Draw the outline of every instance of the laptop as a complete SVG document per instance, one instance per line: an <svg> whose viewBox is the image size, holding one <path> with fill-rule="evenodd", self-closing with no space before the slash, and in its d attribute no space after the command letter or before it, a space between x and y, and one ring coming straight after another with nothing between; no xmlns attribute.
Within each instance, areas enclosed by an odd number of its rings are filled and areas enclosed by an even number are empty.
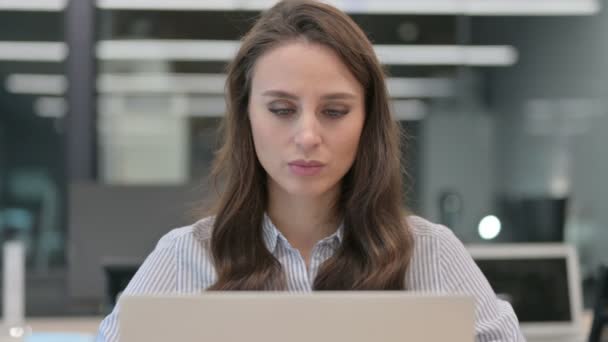
<svg viewBox="0 0 608 342"><path fill-rule="evenodd" d="M121 342L164 342L169 341L192 342L196 341L231 342L239 341L258 342L309 342L313 341L382 342L422 341L429 342L474 342L474 300L470 297L418 295L407 292L367 292L317 292L306 294L296 294L285 292L242 292L206 293L194 296L124 296L120 298L121 311L120 318Z"/></svg>
<svg viewBox="0 0 608 342"><path fill-rule="evenodd" d="M470 245L467 248L499 297L510 302L518 316L523 333L529 342L539 342L548 341L555 342L566 341L570 342L585 341L582 326L582 296L578 257L575 249L571 245L556 243L544 243L528 244L518 243L512 244Z"/></svg>

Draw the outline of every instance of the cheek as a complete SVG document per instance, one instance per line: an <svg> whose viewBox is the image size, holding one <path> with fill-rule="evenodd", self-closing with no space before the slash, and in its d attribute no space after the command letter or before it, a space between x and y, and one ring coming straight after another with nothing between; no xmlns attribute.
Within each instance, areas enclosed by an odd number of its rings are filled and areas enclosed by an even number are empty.
<svg viewBox="0 0 608 342"><path fill-rule="evenodd" d="M277 136L276 131L271 120L266 120L258 114L253 113L250 119L252 132L256 153L260 161L265 168L269 166L268 164L271 160L276 159L277 153L274 149L281 144L277 144L279 137Z"/></svg>
<svg viewBox="0 0 608 342"><path fill-rule="evenodd" d="M261 123L256 119L252 117L251 122L251 126L252 134L255 146L256 146L256 150L261 148L261 146L266 144L267 134L265 130L266 126Z"/></svg>
<svg viewBox="0 0 608 342"><path fill-rule="evenodd" d="M338 148L337 152L341 160L345 163L352 163L356 156L359 144L360 137L362 132L362 124L358 121L354 121L349 127L342 130L343 134L336 136L335 144Z"/></svg>

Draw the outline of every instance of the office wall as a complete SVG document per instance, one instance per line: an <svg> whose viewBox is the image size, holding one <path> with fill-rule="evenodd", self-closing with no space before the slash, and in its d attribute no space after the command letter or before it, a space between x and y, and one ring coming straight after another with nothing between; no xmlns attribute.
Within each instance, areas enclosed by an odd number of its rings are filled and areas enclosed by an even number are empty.
<svg viewBox="0 0 608 342"><path fill-rule="evenodd" d="M593 17L521 18L478 18L474 23L474 32L478 43L489 42L514 45L520 53L520 61L513 68L489 70L486 75L489 91L489 103L498 111L499 128L496 143L498 147L497 177L500 190L507 193L547 194L565 192L571 193L570 219L567 229L567 238L579 246L584 276L589 276L600 262L608 263L608 253L604 251L608 240L608 212L606 208L608 164L608 47L608 1L603 0L601 13Z"/></svg>
<svg viewBox="0 0 608 342"><path fill-rule="evenodd" d="M466 242L475 242L480 240L477 230L480 219L489 214L493 213L494 205L493 197L494 193L494 117L483 108L475 107L475 103L451 101L433 106L432 111L423 124L421 148L421 181L422 213L426 218L440 223L439 197L444 190L457 192L463 201L462 214L456 224L450 225L458 237Z"/></svg>
<svg viewBox="0 0 608 342"><path fill-rule="evenodd" d="M605 177L608 173L608 79L608 1L602 0L602 12L592 17L495 17L473 18L471 28L474 44L506 44L516 46L520 60L512 67L476 69L483 95L481 110L467 113L455 105L435 106L431 114L424 122L422 150L422 214L435 221L440 220L437 202L441 189L452 188L461 193L466 207L459 225L452 227L460 238L468 242L479 240L476 230L481 215L497 209L494 202L498 196L520 195L539 196L570 194L571 199L566 233L567 239L578 245L584 276L590 276L600 262L608 263L608 254L602 250L608 241L608 211L604 210L608 187Z"/></svg>

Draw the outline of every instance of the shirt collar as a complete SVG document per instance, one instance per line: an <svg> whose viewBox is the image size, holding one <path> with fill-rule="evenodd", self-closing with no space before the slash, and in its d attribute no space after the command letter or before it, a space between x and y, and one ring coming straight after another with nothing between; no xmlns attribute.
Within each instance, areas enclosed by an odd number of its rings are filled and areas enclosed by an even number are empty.
<svg viewBox="0 0 608 342"><path fill-rule="evenodd" d="M271 253L274 253L278 242L280 241L288 246L290 246L288 241L284 236L272 222L269 216L264 212L263 225L263 239L266 246ZM342 221L339 226L336 232L325 238L319 241L317 244L332 243L336 245L336 246L342 243L344 232L344 221Z"/></svg>

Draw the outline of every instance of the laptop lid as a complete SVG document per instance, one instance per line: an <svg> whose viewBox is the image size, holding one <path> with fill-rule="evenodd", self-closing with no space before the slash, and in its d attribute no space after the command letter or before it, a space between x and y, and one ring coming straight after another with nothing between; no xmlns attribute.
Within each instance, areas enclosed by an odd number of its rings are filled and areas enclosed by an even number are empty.
<svg viewBox="0 0 608 342"><path fill-rule="evenodd" d="M550 243L528 244L518 243L514 244L472 245L467 248L499 297L510 302L518 316L523 333L527 338L544 337L581 336L582 304L582 296L577 252L571 245Z"/></svg>
<svg viewBox="0 0 608 342"><path fill-rule="evenodd" d="M474 303L471 297L421 296L405 292L329 292L306 294L296 294L284 292L249 292L231 293L206 293L195 296L169 297L165 296L124 296L120 298L121 307L120 322L121 342L211 341L220 342L246 341L253 342L283 342L338 341L361 342L379 341L388 342L418 341L433 342L472 342L474 338Z"/></svg>

